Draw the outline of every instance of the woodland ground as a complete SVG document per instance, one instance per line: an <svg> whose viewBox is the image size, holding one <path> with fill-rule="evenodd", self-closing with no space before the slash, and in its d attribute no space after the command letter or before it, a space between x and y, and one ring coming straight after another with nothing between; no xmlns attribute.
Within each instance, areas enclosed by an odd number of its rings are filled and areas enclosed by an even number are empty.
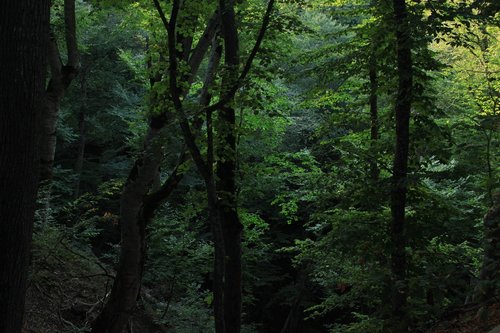
<svg viewBox="0 0 500 333"><path fill-rule="evenodd" d="M69 333L82 332L82 328L88 327L100 310L103 304L102 299L110 291L111 281L107 274L112 275L109 271L105 272L102 268L85 258L81 254L65 245L61 244L59 249L55 249L54 253L38 260L31 273L32 278L30 282L27 297L26 320L24 333ZM491 305L488 309L473 307L464 307L451 312L428 333L486 333L500 324L500 302ZM168 328L156 325L152 313L144 308L144 301L132 319L132 332L139 333L158 333L175 332ZM142 298L147 294L147 290L143 289Z"/></svg>

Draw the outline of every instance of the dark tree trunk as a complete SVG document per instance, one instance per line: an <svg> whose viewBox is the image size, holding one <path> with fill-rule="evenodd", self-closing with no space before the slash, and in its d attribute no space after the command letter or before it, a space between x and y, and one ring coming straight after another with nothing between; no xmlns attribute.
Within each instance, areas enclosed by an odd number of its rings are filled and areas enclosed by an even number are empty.
<svg viewBox="0 0 500 333"><path fill-rule="evenodd" d="M220 203L219 208L219 217L222 224L224 240L225 259L224 298L224 317L226 332L240 332L241 320L242 298L242 277L241 256L242 252L241 245L242 232L243 228L240 222L237 212L235 204Z"/></svg>
<svg viewBox="0 0 500 333"><path fill-rule="evenodd" d="M234 106L234 96L219 110L216 126L217 131L216 144L217 155L219 159L217 163L217 193L219 198L219 216L223 230L225 255L224 302L224 310L225 332L239 333L241 326L242 290L241 241L243 227L240 222L237 211L236 184L237 155L236 150L236 120ZM222 0L219 3L221 14L221 29L224 40L224 55L226 71L222 83L222 94L225 95L227 91L237 84L238 77L239 57L239 41L233 2Z"/></svg>
<svg viewBox="0 0 500 333"><path fill-rule="evenodd" d="M146 254L146 227L153 217L156 210L162 202L166 200L177 184L183 178L178 168L185 160L185 154L181 154L178 164L164 184L155 192L149 193L152 189L162 160L163 152L160 133L168 123L167 113L165 112L151 119L144 146L142 157L136 161L135 165L128 179L122 194L120 206L121 249L117 272L110 296L103 310L93 324L91 333L121 333L126 327L135 308L141 285ZM196 61L190 61L191 71L190 78L194 77L203 58L200 54L205 54L209 47L215 27L209 25L192 53L198 57ZM154 77L150 80L154 84ZM159 6L158 1L154 4Z"/></svg>
<svg viewBox="0 0 500 333"><path fill-rule="evenodd" d="M120 257L116 276L110 296L103 310L93 324L91 333L121 333L126 326L135 307L137 298L139 294L143 272L145 254L146 248L145 243L146 221L143 215L143 199L148 193L160 164L162 152L159 140L159 130L150 129L142 158L137 161L125 185L121 198L120 207L121 247Z"/></svg>
<svg viewBox="0 0 500 333"><path fill-rule="evenodd" d="M73 198L76 199L80 196L80 192L81 174L82 176L84 157L86 140L85 133L86 133L85 122L85 115L87 111L87 85L84 77L82 77L81 86L80 84L82 98L81 103L80 109L78 115L78 129L79 133L77 153L74 170L76 174L75 186Z"/></svg>
<svg viewBox="0 0 500 333"><path fill-rule="evenodd" d="M394 326L393 331L399 333L408 331L408 325L406 305L407 301L406 258L405 211L408 183L407 178L409 142L409 128L412 97L412 68L411 41L405 0L393 0L397 47L397 57L399 85L395 108L396 128L396 143L393 170L391 201L391 211L392 217L391 234L392 248L391 252L392 312Z"/></svg>
<svg viewBox="0 0 500 333"><path fill-rule="evenodd" d="M168 34L170 92L186 144L200 174L204 179L207 189L209 213L214 235L215 250L214 271L214 304L215 328L217 333L239 333L241 323L241 240L242 226L237 215L236 184L236 131L235 112L233 107L234 95L249 71L253 60L260 47L269 23L274 0L270 0L255 44L240 75L238 77L239 57L239 47L234 8L234 1L219 0L219 7L225 54L225 68L219 102L204 108L207 116L207 160L205 161L196 142L180 97L178 84L176 26L181 0L173 0L170 22L166 19L158 0L153 0ZM213 141L212 128L212 112L219 111L216 125L217 137ZM214 149L217 150L217 182L213 171Z"/></svg>
<svg viewBox="0 0 500 333"><path fill-rule="evenodd" d="M133 314L140 291L146 253L146 227L154 216L156 210L169 196L183 177L183 173L178 169L186 160L186 154L182 153L179 158L176 166L162 186L152 193L148 193L157 174L158 167L161 161L162 152L158 129L150 129L143 157L137 161L128 179L122 194L121 203L120 219L122 244L117 272L109 299L105 307L93 324L92 333L121 333L129 322L130 316Z"/></svg>
<svg viewBox="0 0 500 333"><path fill-rule="evenodd" d="M214 177L214 145L213 130L212 111L207 111L206 115L207 147L207 171L209 178L205 179L207 190L207 199L209 211L211 227L214 239L214 273L213 284L214 304L213 302L216 332L225 332L224 297L224 293L225 283L224 279L225 275L225 246L223 228L220 216L219 205ZM205 88L200 97L200 105L209 105L211 98L210 92L210 87L214 80L220 61L222 53L222 47L219 42L217 35L212 43L212 50L208 67L208 74L204 83Z"/></svg>
<svg viewBox="0 0 500 333"><path fill-rule="evenodd" d="M0 188L0 333L18 333L22 330L29 253L31 241L36 192L38 181L38 124L43 96L43 89L49 22L49 0L2 0L0 6Z"/></svg>
<svg viewBox="0 0 500 333"><path fill-rule="evenodd" d="M61 61L61 55L54 35L51 36L49 46L49 63L51 76L46 91L45 101L43 109L41 126L42 126L40 142L40 180L51 180L56 146L56 133L57 123L61 101L65 94L68 87L78 73L79 67L79 56L77 48L76 33L75 6L75 0L64 0L65 36L66 44L68 52L68 62L64 66Z"/></svg>
<svg viewBox="0 0 500 333"><path fill-rule="evenodd" d="M185 155L181 154L179 162L163 185L155 192L148 195L150 189L157 172L161 159L162 150L158 130L150 129L149 136L146 142L146 147L143 157L137 161L128 179L122 194L121 203L120 219L122 244L117 272L110 296L103 310L93 324L91 333L122 333L129 322L130 316L133 314L140 291L146 254L146 227L153 217L156 210L159 206L172 192L182 178L182 173L179 172L179 167L185 160Z"/></svg>
<svg viewBox="0 0 500 333"><path fill-rule="evenodd" d="M377 65L376 60L374 55L372 54L369 65L370 91L370 96L369 100L370 106L370 142L373 156L370 162L370 177L373 182L377 182L379 177L380 172L377 161L376 144L379 138L379 132L378 109L378 86Z"/></svg>
<svg viewBox="0 0 500 333"><path fill-rule="evenodd" d="M500 296L500 189L493 197L493 205L484 217L484 231L485 235L484 246L484 254L482 266L479 276L479 283L475 290L474 301L481 303L485 302L495 297Z"/></svg>

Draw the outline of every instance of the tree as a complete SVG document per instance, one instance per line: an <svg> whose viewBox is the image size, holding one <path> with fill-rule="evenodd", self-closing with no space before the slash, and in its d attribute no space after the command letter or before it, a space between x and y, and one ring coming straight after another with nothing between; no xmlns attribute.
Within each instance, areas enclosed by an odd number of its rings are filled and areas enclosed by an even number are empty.
<svg viewBox="0 0 500 333"><path fill-rule="evenodd" d="M407 262L406 255L405 215L408 181L407 177L408 171L408 160L410 125L410 113L412 104L413 82L412 49L410 28L405 0L393 0L396 36L398 75L399 81L398 92L395 104L396 134L396 144L394 156L391 197L391 212L392 216L391 231L392 248L391 253L392 312L394 322L395 320L394 332L406 332L408 328L406 304L408 291L406 277Z"/></svg>
<svg viewBox="0 0 500 333"><path fill-rule="evenodd" d="M210 219L214 236L215 255L214 262L214 304L216 333L234 332L239 333L241 328L241 277L241 247L242 227L237 211L236 188L235 178L237 169L236 152L236 118L233 104L235 95L249 72L253 61L259 49L268 27L273 6L274 0L269 1L254 45L239 75L238 70L241 64L239 57L239 32L237 27L234 2L221 0L217 3L224 46L224 69L218 102L204 108L207 118L207 157L202 156L189 123L179 92L178 80L182 77L179 71L179 60L176 55L177 43L177 21L181 7L180 1L173 1L170 20L168 22L157 1L155 3L168 35L169 69L169 93L180 124L186 144L200 174L205 181ZM211 118L214 111L218 111L216 127L213 128ZM217 157L217 169L214 170L215 157L214 152ZM213 139L213 129L216 128L217 138Z"/></svg>
<svg viewBox="0 0 500 333"><path fill-rule="evenodd" d="M63 64L60 50L58 45L55 31L51 31L50 36L48 61L50 69L50 79L46 89L46 93L41 122L42 126L40 144L40 163L41 169L40 176L40 180L50 180L52 176L53 165L56 148L56 131L61 101L65 94L69 86L78 73L80 66L76 32L75 0L64 0L64 36L66 44L67 58L67 63Z"/></svg>
<svg viewBox="0 0 500 333"><path fill-rule="evenodd" d="M479 277L480 280L475 292L476 301L481 302L487 302L499 295L500 291L500 278L499 274L500 270L500 201L500 191L497 191L493 197L494 201L493 205L488 211L484 218L485 237L484 248L484 254L481 271Z"/></svg>
<svg viewBox="0 0 500 333"><path fill-rule="evenodd" d="M43 102L43 88L49 24L49 0L36 0L32 1L3 1L0 6L0 60L2 64L0 71L0 141L0 189L0 261L2 265L0 271L0 333L17 333L22 330L28 261L32 233L36 191L38 183L38 164L39 150L37 146L38 140L40 113Z"/></svg>
<svg viewBox="0 0 500 333"><path fill-rule="evenodd" d="M280 1L269 18L272 2L260 0L163 1L79 0L77 4L81 70L62 101L49 218L45 219L41 210L35 214L35 236L26 328L44 321L57 333L66 328L86 330L97 314L93 332L148 331L213 331L222 332L383 332L426 331L446 314L459 309L476 293L493 294L498 282L497 205L483 221L487 234L481 233L481 220L492 190L497 187L498 109L498 27L488 23L483 31L468 16L494 9L485 1L426 1L348 0ZM62 27L62 0L53 0L54 28ZM39 298L55 305L32 311ZM407 4L402 26L394 11ZM81 174L80 190L75 190L75 178ZM59 316L48 308L62 309ZM66 64L63 43L60 52Z"/></svg>
<svg viewBox="0 0 500 333"><path fill-rule="evenodd" d="M143 273L147 246L146 241L146 229L156 210L168 197L182 178L182 173L179 167L186 161L186 154L180 152L177 164L164 182L158 189L154 189L152 186L158 174L164 155L162 133L172 121L169 116L168 104L151 105L160 108L159 114L153 114L150 119L142 150L127 179L121 196L120 207L121 242L120 257L116 275L111 293L104 308L92 325L92 333L121 333L127 324L135 306L139 295ZM209 19L200 38L195 46L189 45L189 51L185 60L189 63L189 77L193 78L196 74L206 53L210 46L215 32L214 20ZM153 76L151 84L156 83ZM172 56L177 57L177 51ZM183 94L187 94L188 88ZM209 79L208 85L212 84Z"/></svg>

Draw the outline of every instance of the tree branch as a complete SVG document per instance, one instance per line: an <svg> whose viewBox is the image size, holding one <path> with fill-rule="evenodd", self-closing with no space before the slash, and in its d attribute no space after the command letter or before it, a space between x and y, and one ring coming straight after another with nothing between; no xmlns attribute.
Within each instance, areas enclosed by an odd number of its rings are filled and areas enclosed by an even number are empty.
<svg viewBox="0 0 500 333"><path fill-rule="evenodd" d="M249 56L246 61L243 69L241 73L233 87L216 103L204 109L205 112L212 111L219 109L225 105L235 94L242 84L249 72L251 68L254 59L260 48L262 42L264 38L269 25L271 15L274 5L275 0L269 0L267 8L263 18L261 27L257 36L256 41Z"/></svg>
<svg viewBox="0 0 500 333"><path fill-rule="evenodd" d="M159 0L153 0L155 7L156 8L164 26L167 32L169 29L169 24L168 20L167 20L163 10L162 9L158 1Z"/></svg>
<svg viewBox="0 0 500 333"><path fill-rule="evenodd" d="M152 214L163 200L167 198L175 188L184 175L180 172L179 167L189 159L189 155L186 153L186 149L183 149L183 153L179 156L178 161L174 169L168 178L160 188L160 189L155 192L148 195L144 200L144 204L143 213L146 221L148 221ZM215 73L220 61L221 51L221 47L217 40L214 39L212 46L212 50L206 76L204 82L204 84L200 96L200 105L204 106L209 104L211 96L209 90L215 78ZM198 130L197 126L195 125L195 129ZM198 126L201 127L201 122Z"/></svg>
<svg viewBox="0 0 500 333"><path fill-rule="evenodd" d="M170 93L174 107L179 119L181 129L183 133L186 144L201 175L205 181L209 181L211 178L208 168L195 141L195 138L191 129L180 98L180 92L177 83L177 68L176 45L176 36L175 32L176 26L176 22L179 10L179 0L174 0L173 3L171 17L167 30L168 38L169 66L169 73Z"/></svg>
<svg viewBox="0 0 500 333"><path fill-rule="evenodd" d="M208 22L204 32L200 38L196 46L192 51L191 56L188 61L188 64L191 70L191 81L195 74L198 70L201 63L215 35L219 25L217 12L216 14L215 12Z"/></svg>
<svg viewBox="0 0 500 333"><path fill-rule="evenodd" d="M150 221L155 211L164 200L171 194L183 177L183 174L180 169L181 165L185 163L189 159L189 155L186 152L184 148L179 156L176 164L170 175L158 190L146 196L143 201L144 202L142 211L143 215L145 221Z"/></svg>

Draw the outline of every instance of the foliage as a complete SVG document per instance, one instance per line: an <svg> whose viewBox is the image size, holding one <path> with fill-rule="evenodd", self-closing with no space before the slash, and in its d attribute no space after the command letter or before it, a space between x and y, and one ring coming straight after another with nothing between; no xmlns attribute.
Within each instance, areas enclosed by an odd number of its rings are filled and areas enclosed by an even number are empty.
<svg viewBox="0 0 500 333"><path fill-rule="evenodd" d="M392 9L385 1L279 1L266 36L251 71L235 97L237 145L237 209L243 228L243 332L385 332L390 315L390 195L395 136L394 105L397 81ZM120 243L120 195L134 160L139 156L151 117L167 110L168 123L161 135L164 158L157 180L166 180L184 146L168 93L165 31L150 1L77 1L78 30L82 67L60 110L54 180L40 187L31 266L31 280L36 289L57 296L57 306L68 311L74 298L96 306L84 310L81 318L68 318L73 326L60 320L56 332L85 330L109 291ZM407 240L408 313L412 331L421 333L469 300L478 280L482 260L483 215L491 205L493 192L499 185L500 32L495 23L493 1L408 1L412 28L415 97L411 118L406 236ZM147 230L147 253L141 297L133 322L146 332L146 326L173 332L213 332L213 241L203 180L189 161L182 166L183 178L166 202L161 204ZM245 60L252 48L266 2L251 0L237 3L237 16L241 31L241 57ZM192 32L195 40L201 37L200 26L215 12L216 2L187 1L180 32ZM186 100L189 119L199 122L196 139L203 154L207 153L206 115L191 113L208 63L204 60ZM75 167L77 145L81 138L79 115L85 113L84 152L81 175ZM63 17L53 14L52 25L58 39L63 34ZM375 121L370 113L370 95L376 93L378 108ZM219 92L222 74L218 72L211 93ZM53 13L61 12L62 1L53 1ZM369 76L374 69L377 77L375 93ZM79 196L74 195L76 181L81 181ZM161 2L166 14L172 2ZM75 292L81 285L83 296ZM378 137L372 135L376 124Z"/></svg>

